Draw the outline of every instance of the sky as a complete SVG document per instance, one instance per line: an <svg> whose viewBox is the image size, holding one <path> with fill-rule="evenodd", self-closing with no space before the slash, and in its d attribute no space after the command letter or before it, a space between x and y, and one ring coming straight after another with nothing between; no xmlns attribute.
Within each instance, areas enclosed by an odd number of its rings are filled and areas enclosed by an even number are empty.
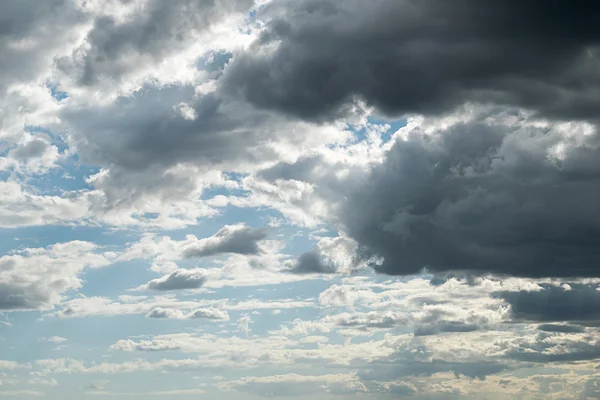
<svg viewBox="0 0 600 400"><path fill-rule="evenodd" d="M590 1L368 0L4 0L0 2L0 399L278 399L334 400L339 399L600 399L600 45L599 4Z"/></svg>

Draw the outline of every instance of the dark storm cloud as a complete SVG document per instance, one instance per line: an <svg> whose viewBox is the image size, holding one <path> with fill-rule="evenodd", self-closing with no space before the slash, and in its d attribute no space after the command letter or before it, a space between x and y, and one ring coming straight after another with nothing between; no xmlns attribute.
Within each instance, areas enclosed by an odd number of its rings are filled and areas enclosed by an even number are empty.
<svg viewBox="0 0 600 400"><path fill-rule="evenodd" d="M546 332L570 333L583 333L585 330L585 328L581 326L575 325L551 324L542 324L537 327L537 329Z"/></svg>
<svg viewBox="0 0 600 400"><path fill-rule="evenodd" d="M357 99L362 99L383 113L396 115L408 112L433 113L452 108L466 100L515 105L536 109L547 115L566 118L598 118L600 77L599 60L600 29L596 17L600 11L600 4L590 1L550 1L406 0L341 1L333 0L279 0L269 4L257 15L267 23L258 41L245 53L237 55L227 71L224 87L232 94L240 94L258 106L273 109L304 118L322 120L342 115ZM275 50L264 51L267 46Z"/></svg>
<svg viewBox="0 0 600 400"><path fill-rule="evenodd" d="M543 290L537 291L525 291L496 293L495 295L500 297L510 304L514 318L521 320L551 322L566 321L589 321L600 320L600 291L596 285L571 284L568 289L551 285L542 284ZM555 328L556 332L561 330Z"/></svg>
<svg viewBox="0 0 600 400"><path fill-rule="evenodd" d="M369 178L349 192L339 217L349 235L359 243L366 256L382 256L385 260L383 264L374 266L378 271L391 274L410 274L419 272L423 268L439 272L458 270L479 273L487 272L523 276L598 276L600 261L600 216L596 210L600 201L600 154L597 134L583 135L575 124L562 130L557 126L543 127L526 126L522 122L506 123L507 119L520 117L495 110L493 115L500 115L495 123L481 122L491 114L477 116L470 122L455 124L448 128L436 128L432 134L425 133L421 127L413 128L404 140L397 140L383 163L374 168ZM551 151L557 147L563 150L559 159Z"/></svg>

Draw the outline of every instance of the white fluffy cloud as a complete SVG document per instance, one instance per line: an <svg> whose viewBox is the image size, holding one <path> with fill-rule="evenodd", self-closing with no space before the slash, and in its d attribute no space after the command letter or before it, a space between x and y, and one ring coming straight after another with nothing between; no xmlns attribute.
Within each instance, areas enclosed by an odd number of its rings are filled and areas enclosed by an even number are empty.
<svg viewBox="0 0 600 400"><path fill-rule="evenodd" d="M81 241L73 241L71 242L55 244L46 248L28 248L16 251L12 254L0 257L0 309L7 310L45 309L60 303L63 294L68 291L80 289L82 282L79 274L86 268L95 268L107 266L112 263L110 254L103 254L102 249L93 243Z"/></svg>

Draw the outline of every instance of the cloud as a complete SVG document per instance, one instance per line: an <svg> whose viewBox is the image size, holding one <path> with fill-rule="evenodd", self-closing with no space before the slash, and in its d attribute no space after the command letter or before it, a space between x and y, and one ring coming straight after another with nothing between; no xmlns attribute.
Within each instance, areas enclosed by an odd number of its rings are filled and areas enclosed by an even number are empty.
<svg viewBox="0 0 600 400"><path fill-rule="evenodd" d="M166 85L158 87L146 85L136 93L118 98L113 102L101 105L93 104L73 105L61 111L60 118L69 132L68 141L70 147L75 148L82 163L102 168L99 173L88 178L88 183L102 194L94 204L94 213L115 214L113 219L134 219L136 214L157 213L163 226L179 224L184 226L196 224L198 218L216 212L200 197L207 188L221 186L230 187L233 182L223 178L222 171L247 173L285 159L293 159L308 149L324 143L333 144L347 141L350 134L342 127L334 125L317 125L288 119L255 109L243 103L224 100L214 93L196 96L192 85ZM183 118L173 107L183 102L195 111L196 119ZM289 133L280 136L281 130Z"/></svg>
<svg viewBox="0 0 600 400"><path fill-rule="evenodd" d="M259 228L255 229L241 224L239 225L226 225L211 237L192 243L186 245L182 252L183 258L192 258L203 257L225 253L232 253L249 255L262 253L258 243L267 238L268 232L267 228Z"/></svg>
<svg viewBox="0 0 600 400"><path fill-rule="evenodd" d="M88 392L85 394L96 396L131 396L135 397L140 396L188 396L201 395L205 393L205 391L201 389L178 389L174 390L157 391L143 392L114 392L101 390Z"/></svg>
<svg viewBox="0 0 600 400"><path fill-rule="evenodd" d="M240 333L244 336L248 337L252 331L249 327L249 325L253 322L248 314L242 316L242 317L237 320Z"/></svg>
<svg viewBox="0 0 600 400"><path fill-rule="evenodd" d="M521 361L540 363L559 362L569 362L589 360L594 360L600 357L600 342L597 337L597 332L590 333L538 332L539 333L518 336L511 339L498 345L505 357Z"/></svg>
<svg viewBox="0 0 600 400"><path fill-rule="evenodd" d="M415 395L418 391L414 384L407 382L399 382L397 383L393 383L387 386L390 393L397 395L404 396L408 396Z"/></svg>
<svg viewBox="0 0 600 400"><path fill-rule="evenodd" d="M8 0L2 4L2 14L0 21L2 28L2 35L0 39L0 52L5 55L0 62L0 68L3 72L0 82L0 100L8 86L23 82L34 81L51 68L53 56L61 53L78 39L78 31L87 18L83 10L77 7L77 2L65 0L51 0L42 4L32 0Z"/></svg>
<svg viewBox="0 0 600 400"><path fill-rule="evenodd" d="M171 294L156 296L119 296L118 300L114 300L104 297L79 297L63 302L61 310L46 314L50 316L56 316L62 318L78 318L98 316L109 316L143 314L150 318L193 318L191 310L203 309L199 314L204 313L226 317L227 311L251 311L265 309L288 309L309 308L316 307L312 301L291 299L259 300L253 299L246 301L236 301L225 298L219 299L208 299L186 300L179 299ZM219 309L223 312L205 310Z"/></svg>
<svg viewBox="0 0 600 400"><path fill-rule="evenodd" d="M197 319L202 319L225 320L229 320L229 315L227 311L211 308L204 309L198 309L193 311L189 314L188 318Z"/></svg>
<svg viewBox="0 0 600 400"><path fill-rule="evenodd" d="M562 124L532 119L516 110L475 108L468 108L440 119L409 119L408 125L395 133L395 140L384 161L373 168L369 177L353 186L349 180L347 199L338 215L347 235L357 242L363 257L380 256L384 262L371 264L380 272L397 275L415 274L424 268L438 272L462 270L474 274L491 273L516 276L546 276L563 277L594 276L598 274L598 254L595 249L600 238L600 221L595 210L600 194L598 183L600 176L599 150L595 128L586 123L575 122Z"/></svg>
<svg viewBox="0 0 600 400"><path fill-rule="evenodd" d="M349 273L364 268L364 264L356 257L357 245L353 240L340 236L334 238L326 237L319 239L314 249L299 256L295 262L291 264L289 271L296 274L319 273Z"/></svg>
<svg viewBox="0 0 600 400"><path fill-rule="evenodd" d="M584 324L592 322L600 323L600 291L598 285L572 284L559 285L541 284L543 290L529 291L500 292L495 294L511 305L511 309L515 319L519 320L549 322L565 321L578 322Z"/></svg>
<svg viewBox="0 0 600 400"><path fill-rule="evenodd" d="M0 257L0 310L10 311L44 309L50 308L60 302L65 292L79 289L82 284L80 276L84 269L103 267L112 263L111 258L106 256L101 252L101 248L93 243L82 241L72 241L64 243L58 243L45 248L26 248Z"/></svg>
<svg viewBox="0 0 600 400"><path fill-rule="evenodd" d="M45 195L37 193L20 182L12 180L0 181L0 226L7 228L73 223L85 223L89 207L88 199L84 196L79 195L71 196Z"/></svg>
<svg viewBox="0 0 600 400"><path fill-rule="evenodd" d="M159 307L153 309L148 313L146 314L146 318L157 319L180 319L184 318L183 312L177 309L167 309Z"/></svg>
<svg viewBox="0 0 600 400"><path fill-rule="evenodd" d="M163 60L184 52L210 28L221 23L226 19L236 16L241 17L244 13L249 12L253 4L253 0L227 0L215 2L208 2L196 0L187 0L174 3L157 0L152 0L138 4L128 18L117 15L98 15L94 20L93 26L87 34L83 43L72 51L70 55L61 57L56 60L57 68L68 76L74 77L77 84L83 86L99 86L103 83L131 78L132 73L151 65L157 66Z"/></svg>
<svg viewBox="0 0 600 400"><path fill-rule="evenodd" d="M14 361L4 360L0 360L0 370L14 370L20 367L20 364Z"/></svg>
<svg viewBox="0 0 600 400"><path fill-rule="evenodd" d="M319 393L327 393L337 395L355 395L361 392L368 392L367 388L359 381L356 375L350 373L348 374L331 374L310 376L306 375L291 374L257 377L245 377L235 381L221 382L216 385L223 390L235 390L241 392L263 396L302 396L313 395Z"/></svg>
<svg viewBox="0 0 600 400"><path fill-rule="evenodd" d="M185 269L179 269L168 275L152 280L145 285L139 288L144 289L163 291L182 290L189 289L197 289L203 286L207 279L206 274L206 270L202 269L193 269L189 270Z"/></svg>
<svg viewBox="0 0 600 400"><path fill-rule="evenodd" d="M65 338L57 336L52 336L50 337L43 337L38 339L38 341L45 342L47 342L57 344L63 343L69 340Z"/></svg>
<svg viewBox="0 0 600 400"><path fill-rule="evenodd" d="M536 109L548 115L570 118L595 118L600 99L596 93L600 80L597 72L600 35L591 18L599 9L583 0L573 5L557 4L553 7L544 7L545 3L536 1L524 5L517 1L504 1L491 7L475 0L454 4L432 0L418 1L375 0L366 5L359 1L282 0L271 2L257 13L264 26L255 42L243 53L235 56L224 77L224 85L234 96L242 95L257 106L276 110L305 119L324 120L338 117L362 101L386 114L397 115L414 112L430 114L450 109L466 101L491 102Z"/></svg>
<svg viewBox="0 0 600 400"><path fill-rule="evenodd" d="M395 326L404 326L408 324L408 319L404 313L391 311L380 312L376 311L372 311L365 313L358 313L352 314L348 313L344 313L324 318L324 322L333 322L335 325L343 327L379 328L389 328Z"/></svg>
<svg viewBox="0 0 600 400"><path fill-rule="evenodd" d="M157 307L151 310L146 316L147 318L162 319L198 319L221 320L229 320L229 315L227 311L214 308L203 308L191 311L187 314L178 309L166 308Z"/></svg>
<svg viewBox="0 0 600 400"><path fill-rule="evenodd" d="M45 395L44 393L39 391L33 390L0 390L0 397L6 396L11 398L18 397L41 397Z"/></svg>

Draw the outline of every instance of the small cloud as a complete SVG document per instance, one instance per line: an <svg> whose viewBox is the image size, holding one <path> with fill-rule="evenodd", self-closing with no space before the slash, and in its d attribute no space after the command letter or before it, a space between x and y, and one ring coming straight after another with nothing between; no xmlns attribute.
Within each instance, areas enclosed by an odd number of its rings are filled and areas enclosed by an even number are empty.
<svg viewBox="0 0 600 400"><path fill-rule="evenodd" d="M39 342L45 342L57 344L63 343L67 341L68 341L68 339L61 337L57 336L54 336L50 337L43 337L38 339Z"/></svg>

